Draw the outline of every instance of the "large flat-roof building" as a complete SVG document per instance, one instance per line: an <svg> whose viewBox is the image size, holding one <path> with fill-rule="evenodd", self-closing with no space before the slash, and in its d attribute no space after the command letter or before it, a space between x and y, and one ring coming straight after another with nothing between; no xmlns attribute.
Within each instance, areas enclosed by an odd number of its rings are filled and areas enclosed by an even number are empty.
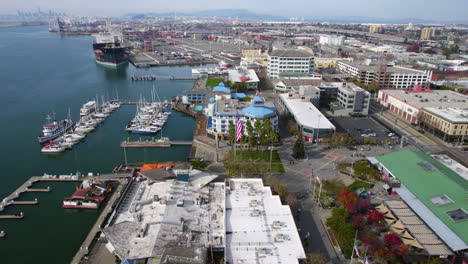
<svg viewBox="0 0 468 264"><path fill-rule="evenodd" d="M298 264L300 260L306 260L306 255L302 246L302 242L295 225L289 206L282 204L279 196L272 194L271 188L263 185L262 179L228 179L226 185L226 263L253 263L276 264L282 263L293 264Z"/></svg>
<svg viewBox="0 0 468 264"><path fill-rule="evenodd" d="M445 165L437 156L433 157L421 152L410 150L405 150L376 157L379 162L378 166L383 172L384 178L391 179L397 179L400 183L400 187L394 187L393 189L402 199L451 250L461 255L468 250L468 203L466 199L466 195L468 188L468 176L464 174L458 173Z"/></svg>
<svg viewBox="0 0 468 264"><path fill-rule="evenodd" d="M335 126L321 113L317 107L312 104L309 100L305 100L300 97L289 94L281 94L279 96L283 106L283 110L287 111L296 122L298 127L299 132L303 135L305 140L310 141L320 141L323 139L330 138L336 130Z"/></svg>
<svg viewBox="0 0 468 264"><path fill-rule="evenodd" d="M320 35L319 39L319 43L322 45L339 46L345 45L344 44L344 42L346 38L345 36L335 35Z"/></svg>
<svg viewBox="0 0 468 264"><path fill-rule="evenodd" d="M273 79L279 78L282 73L285 73L291 76L295 74L300 75L306 75L314 71L314 55L312 51L308 49L277 49L270 52L268 56L268 65L267 69L269 77Z"/></svg>
<svg viewBox="0 0 468 264"><path fill-rule="evenodd" d="M342 73L346 73L350 74L360 82L367 85L374 81L379 83L379 89L407 89L412 88L415 84L419 84L428 89L432 75L432 71L424 71L398 66L389 66L381 64L379 65L368 65L363 62L356 62L338 61L337 66L337 70Z"/></svg>
<svg viewBox="0 0 468 264"><path fill-rule="evenodd" d="M245 82L248 89L252 90L256 90L258 87L259 79L254 69L238 68L240 69L234 69L228 70L228 79L233 83L240 83Z"/></svg>
<svg viewBox="0 0 468 264"><path fill-rule="evenodd" d="M428 107L442 108L455 107L465 107L468 103L468 96L448 90L424 90L421 86L417 85L411 91L397 90L379 90L377 101L391 111L401 116L412 123L418 123L418 114L421 109Z"/></svg>
<svg viewBox="0 0 468 264"><path fill-rule="evenodd" d="M289 205L282 205L279 196L273 195L270 187L264 186L262 179L238 179L234 178L221 182L216 182L217 175L190 169L175 169L168 173L166 169L160 168L156 175L146 172L129 183L106 227L102 229L103 239L107 242L106 248L125 263L194 264L215 263L219 264L234 263L260 263L271 264L298 263L306 257Z"/></svg>
<svg viewBox="0 0 468 264"><path fill-rule="evenodd" d="M138 260L143 259L158 260L162 263L173 263L174 260L183 259L185 263L204 263L208 256L209 244L216 251L224 254L225 242L225 223L224 219L225 207L225 183L209 183L218 176L194 170L175 171L175 175L187 175L186 180L171 179L164 181L141 180L132 182L127 193L109 225L103 229L103 234L108 242L106 246L110 252L116 255L122 260Z"/></svg>

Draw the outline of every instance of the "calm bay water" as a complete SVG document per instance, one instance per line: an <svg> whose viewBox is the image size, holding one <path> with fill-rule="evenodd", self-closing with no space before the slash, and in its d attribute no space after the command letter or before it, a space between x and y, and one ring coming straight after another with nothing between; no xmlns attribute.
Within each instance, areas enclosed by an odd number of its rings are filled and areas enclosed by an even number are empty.
<svg viewBox="0 0 468 264"><path fill-rule="evenodd" d="M47 114L55 113L57 119L65 119L70 108L73 121L79 118L79 110L84 103L96 97L114 98L117 94L122 101L138 101L141 95L149 101L153 84L161 99L169 99L183 90L191 89L193 81L175 81L133 82L128 79L132 75L191 75L190 67L165 67L145 69L137 69L130 65L119 71L103 68L95 63L91 46L92 36L65 37L47 32L47 27L0 28L0 45L2 54L0 68L0 137L1 141L0 156L0 199L8 195L28 178L46 173L53 174L68 174L78 171L82 172L107 173L116 165L124 162L124 152L119 146L120 142L128 138L138 139L139 136L130 135L123 130L125 126L135 114L136 106L125 105L115 112L80 144L61 155L53 156L41 154L36 138L40 133ZM0 240L0 257L2 263L66 263L70 261L96 219L99 212L87 211L63 210L60 206L63 197L71 194L75 188L74 184L62 183L48 184L52 189L51 193L27 194L20 199L29 200L38 198L40 204L36 206L14 206L7 209L5 213L23 212L26 218L22 220L0 220L0 230L5 230L7 237ZM168 149L127 149L128 162L147 161L168 161L187 160L190 147L175 147ZM188 140L192 138L195 121L191 118L175 111L164 128L164 135L176 140ZM45 186L43 182L37 186Z"/></svg>

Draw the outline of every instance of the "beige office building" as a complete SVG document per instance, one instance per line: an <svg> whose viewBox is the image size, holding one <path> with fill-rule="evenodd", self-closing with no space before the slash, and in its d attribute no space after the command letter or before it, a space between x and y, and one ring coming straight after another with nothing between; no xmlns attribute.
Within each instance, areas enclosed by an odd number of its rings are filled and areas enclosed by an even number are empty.
<svg viewBox="0 0 468 264"><path fill-rule="evenodd" d="M437 135L446 141L455 142L459 142L468 141L468 108L452 108L432 107L428 107L423 109L420 113L419 121L421 126Z"/></svg>
<svg viewBox="0 0 468 264"><path fill-rule="evenodd" d="M423 40L428 40L433 39L431 38L435 36L435 29L431 28L423 28L421 32L421 34L420 39Z"/></svg>

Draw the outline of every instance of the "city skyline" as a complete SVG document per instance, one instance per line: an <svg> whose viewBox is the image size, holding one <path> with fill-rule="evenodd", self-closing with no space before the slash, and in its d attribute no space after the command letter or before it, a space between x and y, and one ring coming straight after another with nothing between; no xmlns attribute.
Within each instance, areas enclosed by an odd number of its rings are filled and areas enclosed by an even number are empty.
<svg viewBox="0 0 468 264"><path fill-rule="evenodd" d="M261 0L253 2L245 0L235 2L223 2L208 0L195 3L187 0L178 0L167 3L161 1L139 0L130 2L122 0L103 0L91 3L87 0L78 0L68 4L58 0L43 0L38 7L37 2L30 0L24 0L19 2L4 3L0 13L14 13L18 10L29 10L34 11L38 9L45 10L53 10L78 15L109 16L119 16L131 13L165 13L169 12L192 13L202 11L224 9L245 9L256 14L286 17L323 18L352 17L365 17L378 18L386 20L411 18L432 21L467 21L466 14L468 10L468 5L463 0L454 0L442 1L430 0L426 1L418 0L407 1L399 0L394 1L370 0L359 1L359 5L353 2L340 0L332 5L328 3L299 0L293 0L286 3L278 3L270 4L265 0Z"/></svg>

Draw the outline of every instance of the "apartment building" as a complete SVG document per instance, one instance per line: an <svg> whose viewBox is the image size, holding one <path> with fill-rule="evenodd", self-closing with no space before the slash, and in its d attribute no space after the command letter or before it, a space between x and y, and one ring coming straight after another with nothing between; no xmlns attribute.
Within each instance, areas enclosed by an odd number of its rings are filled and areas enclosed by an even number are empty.
<svg viewBox="0 0 468 264"><path fill-rule="evenodd" d="M214 101L209 104L205 110L205 114L208 118L207 131L208 135L215 135L227 138L229 134L229 123L235 123L238 117L244 125L244 133L247 133L245 124L248 120L253 125L257 120L261 121L266 118L270 120L272 127L275 131L278 131L278 117L276 111L272 102L266 102L259 96L257 96L250 102L239 101L238 99L228 99L219 97Z"/></svg>
<svg viewBox="0 0 468 264"><path fill-rule="evenodd" d="M346 36L332 35L320 35L319 42L322 45L336 46L340 46L344 45L345 37Z"/></svg>
<svg viewBox="0 0 468 264"><path fill-rule="evenodd" d="M382 33L384 32L384 28L383 25L371 25L369 29L369 33Z"/></svg>
<svg viewBox="0 0 468 264"><path fill-rule="evenodd" d="M433 28L426 27L421 30L421 34L420 39L423 40L431 40L435 35L435 29Z"/></svg>
<svg viewBox="0 0 468 264"><path fill-rule="evenodd" d="M314 55L312 51L308 49L302 49L298 48L300 49L274 50L268 55L268 65L267 69L269 78L275 79L279 78L283 75L291 76L296 74L299 75L306 75L310 73L314 72Z"/></svg>
<svg viewBox="0 0 468 264"><path fill-rule="evenodd" d="M374 81L379 82L379 89L411 89L415 84L419 84L426 88L429 88L432 72L428 70L424 71L398 66L389 66L381 64L379 65L372 65L368 63L339 61L337 64L337 70L342 73L346 73L350 74L362 83L367 85Z"/></svg>

